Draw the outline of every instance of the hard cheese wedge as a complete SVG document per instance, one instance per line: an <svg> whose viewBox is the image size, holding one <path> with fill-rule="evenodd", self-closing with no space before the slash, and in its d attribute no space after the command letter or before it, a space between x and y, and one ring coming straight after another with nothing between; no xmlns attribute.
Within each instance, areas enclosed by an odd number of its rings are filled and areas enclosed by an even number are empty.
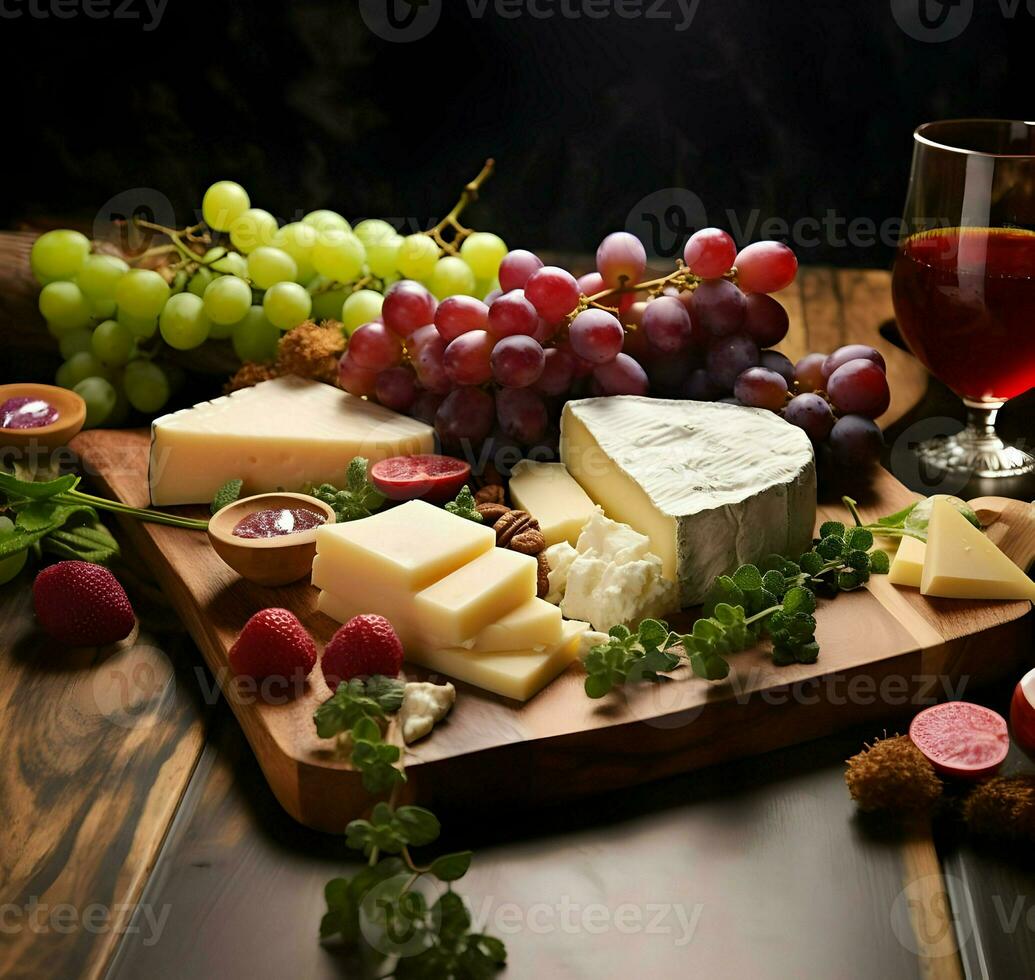
<svg viewBox="0 0 1035 980"><path fill-rule="evenodd" d="M154 420L149 468L150 499L155 506L208 503L220 487L230 479L243 479L245 495L282 489L297 490L307 483L342 483L350 459L360 455L373 462L396 455L434 452L434 430L426 425L322 383L291 376L271 380Z"/></svg>
<svg viewBox="0 0 1035 980"><path fill-rule="evenodd" d="M810 543L816 515L816 475L812 447L804 432L767 411L723 404L619 396L567 402L562 415L560 451L569 472L608 516L650 537L650 551L662 559L664 577L679 582L683 605L701 602L715 577L774 553L798 556Z"/></svg>
<svg viewBox="0 0 1035 980"><path fill-rule="evenodd" d="M570 475L563 464L522 460L513 468L508 490L515 506L530 513L539 523L548 546L565 540L574 546L583 528L596 511L596 506L576 480Z"/></svg>
<svg viewBox="0 0 1035 980"><path fill-rule="evenodd" d="M476 653L464 648L434 650L406 657L412 662L432 671L446 675L502 696L521 701L529 699L560 674L577 658L579 647L579 636L588 629L588 624L570 621L564 623L562 643L548 649L487 653Z"/></svg>
<svg viewBox="0 0 1035 980"><path fill-rule="evenodd" d="M936 500L933 505L928 530L928 538L920 592L929 596L978 599L1026 599L1035 601L1035 584L1024 572L990 541L984 533L969 522L958 510L945 500Z"/></svg>
<svg viewBox="0 0 1035 980"><path fill-rule="evenodd" d="M889 571L888 579L892 584L917 588L921 586L926 548L924 542L912 537L904 536L901 540Z"/></svg>

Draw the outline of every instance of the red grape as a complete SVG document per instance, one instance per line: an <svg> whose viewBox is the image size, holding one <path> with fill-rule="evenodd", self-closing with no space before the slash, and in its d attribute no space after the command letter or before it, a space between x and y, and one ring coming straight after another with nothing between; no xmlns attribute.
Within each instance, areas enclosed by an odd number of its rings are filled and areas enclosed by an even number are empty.
<svg viewBox="0 0 1035 980"><path fill-rule="evenodd" d="M453 447L462 442L481 443L491 433L495 419L495 404L492 396L479 387L460 387L449 393L441 403L435 415L435 428L443 442Z"/></svg>
<svg viewBox="0 0 1035 980"><path fill-rule="evenodd" d="M708 349L706 358L707 368L713 379L724 392L731 391L738 376L747 368L756 366L760 360L757 345L749 338L740 334L714 340Z"/></svg>
<svg viewBox="0 0 1035 980"><path fill-rule="evenodd" d="M642 362L650 380L652 388L666 395L676 396L694 369L702 365L694 355L673 356L652 351L652 354Z"/></svg>
<svg viewBox="0 0 1035 980"><path fill-rule="evenodd" d="M543 344L554 336L559 328L559 324L551 324L539 316L536 328L531 337L541 344Z"/></svg>
<svg viewBox="0 0 1035 980"><path fill-rule="evenodd" d="M558 344L558 348L568 354L572 361L573 375L577 379L586 377L592 373L595 365L591 362L584 359L577 354L572 346L569 339Z"/></svg>
<svg viewBox="0 0 1035 980"><path fill-rule="evenodd" d="M445 394L452 388L452 382L445 369L444 362L445 342L440 336L437 340L430 340L422 345L413 361L419 382L423 388L436 393Z"/></svg>
<svg viewBox="0 0 1035 980"><path fill-rule="evenodd" d="M591 272L584 275L577 280L578 285L581 293L587 296L592 296L604 291L606 287L602 276L597 272Z"/></svg>
<svg viewBox="0 0 1035 980"><path fill-rule="evenodd" d="M584 311L575 318L569 330L569 340L574 353L581 358L594 364L606 363L614 359L622 349L625 334L622 325L614 315L603 310L592 308Z"/></svg>
<svg viewBox="0 0 1035 980"><path fill-rule="evenodd" d="M626 232L616 232L607 236L599 246L596 255L597 268L607 288L613 288L637 283L641 280L646 268L646 253L643 245L636 237Z"/></svg>
<svg viewBox="0 0 1035 980"><path fill-rule="evenodd" d="M574 376L574 357L568 350L560 348L551 348L544 351L544 369L535 385L538 390L549 396L559 396L565 394L570 389Z"/></svg>
<svg viewBox="0 0 1035 980"><path fill-rule="evenodd" d="M647 375L641 366L631 356L620 352L613 361L597 366L592 374L604 395L647 395L649 388L649 383Z"/></svg>
<svg viewBox="0 0 1035 980"><path fill-rule="evenodd" d="M514 289L495 300L489 308L487 327L489 333L498 338L514 335L532 335L538 324L538 315L534 306L525 298L523 289Z"/></svg>
<svg viewBox="0 0 1035 980"><path fill-rule="evenodd" d="M691 319L686 309L678 299L668 296L661 296L648 303L642 319L642 327L650 343L656 350L671 354L685 351L691 344Z"/></svg>
<svg viewBox="0 0 1035 980"><path fill-rule="evenodd" d="M706 369L700 368L692 371L682 389L683 397L691 400L706 401L714 401L721 393L721 389L711 377Z"/></svg>
<svg viewBox="0 0 1035 980"><path fill-rule="evenodd" d="M358 397L372 396L375 392L377 373L359 367L347 353L341 357L338 367L338 381L340 386L349 393Z"/></svg>
<svg viewBox="0 0 1035 980"><path fill-rule="evenodd" d="M526 299L535 307L541 317L550 323L557 323L574 310L578 303L580 295L578 284L574 277L566 271L556 267L546 266L533 273L524 286Z"/></svg>
<svg viewBox="0 0 1035 980"><path fill-rule="evenodd" d="M352 335L348 342L349 355L358 367L371 371L383 371L400 363L403 355L403 346L400 338L381 323L371 322L359 327Z"/></svg>
<svg viewBox="0 0 1035 980"><path fill-rule="evenodd" d="M780 374L762 367L751 367L741 373L736 379L734 385L734 395L743 405L766 409L776 412L783 408L786 403L788 389L786 381Z"/></svg>
<svg viewBox="0 0 1035 980"><path fill-rule="evenodd" d="M416 353L425 344L430 341L437 341L443 338L434 324L430 323L418 328L406 339L406 347L411 353Z"/></svg>
<svg viewBox="0 0 1035 980"><path fill-rule="evenodd" d="M825 399L815 393L804 393L796 396L788 402L782 413L786 421L804 430L814 444L819 444L826 440L834 425L835 420L829 405Z"/></svg>
<svg viewBox="0 0 1035 980"><path fill-rule="evenodd" d="M418 389L415 375L412 369L406 366L397 366L381 372L376 377L376 398L384 406L401 413L409 412L417 396Z"/></svg>
<svg viewBox="0 0 1035 980"><path fill-rule="evenodd" d="M759 363L761 367L774 371L782 376L789 387L793 384L795 377L794 365L785 355L778 351L772 350L763 350L760 355Z"/></svg>
<svg viewBox="0 0 1035 980"><path fill-rule="evenodd" d="M752 244L743 249L736 257L735 263L739 285L745 292L760 293L773 293L785 288L793 282L797 273L798 263L793 251L787 246L778 242L766 241Z"/></svg>
<svg viewBox="0 0 1035 980"><path fill-rule="evenodd" d="M744 323L744 329L760 347L771 347L779 343L786 337L789 327L789 317L784 307L776 300L764 293L752 293L746 297L746 305Z"/></svg>
<svg viewBox="0 0 1035 980"><path fill-rule="evenodd" d="M474 330L461 335L449 343L445 349L443 362L446 373L457 385L477 385L489 381L492 375L490 357L494 342L493 338L484 330Z"/></svg>
<svg viewBox="0 0 1035 980"><path fill-rule="evenodd" d="M422 285L412 280L403 280L392 285L385 294L382 309L382 319L387 327L401 337L408 337L421 326L433 323L436 310L436 301L430 292Z"/></svg>
<svg viewBox="0 0 1035 980"><path fill-rule="evenodd" d="M412 417L429 425L434 425L437 412L444 399L444 395L426 391L419 391L410 411Z"/></svg>
<svg viewBox="0 0 1035 980"><path fill-rule="evenodd" d="M533 253L527 250L517 249L510 252L504 257L499 267L498 278L501 290L505 292L515 289L524 288L530 276L538 270L542 268L544 263Z"/></svg>
<svg viewBox="0 0 1035 980"><path fill-rule="evenodd" d="M623 324L627 326L637 326L641 325L643 321L643 317L648 305L648 301L638 300L621 313L620 319Z"/></svg>
<svg viewBox="0 0 1035 980"><path fill-rule="evenodd" d="M469 331L485 329L488 313L488 305L473 297L464 295L455 295L447 298L440 303L436 311L434 322L440 335L448 342Z"/></svg>
<svg viewBox="0 0 1035 980"><path fill-rule="evenodd" d="M499 383L508 387L522 388L534 384L542 374L545 366L545 354L540 344L530 337L518 335L503 338L497 342L491 353L491 364L493 376Z"/></svg>
<svg viewBox="0 0 1035 980"><path fill-rule="evenodd" d="M736 333L741 329L746 313L746 298L739 288L728 280L719 279L702 282L694 292L693 308L696 318L712 336L720 337Z"/></svg>
<svg viewBox="0 0 1035 980"><path fill-rule="evenodd" d="M823 368L827 355L819 353L808 353L795 364L795 379L800 389L805 392L809 392L822 390L825 386L826 377L823 373Z"/></svg>
<svg viewBox="0 0 1035 980"><path fill-rule="evenodd" d="M496 407L498 420L504 434L526 445L534 443L544 435L548 424L548 414L542 396L534 390L527 388L503 388L496 395Z"/></svg>
<svg viewBox="0 0 1035 980"><path fill-rule="evenodd" d="M886 373L886 363L884 357L875 348L860 344L854 344L841 347L825 358L822 367L822 375L825 382L840 366L851 360L862 359L871 361Z"/></svg>
<svg viewBox="0 0 1035 980"><path fill-rule="evenodd" d="M880 428L870 419L859 415L849 414L837 420L830 433L829 442L834 461L839 466L848 468L867 467L875 463L879 458L884 442Z"/></svg>
<svg viewBox="0 0 1035 980"><path fill-rule="evenodd" d="M860 358L848 361L837 368L827 381L827 391L833 404L844 414L855 414L874 419L886 412L890 403L890 391L886 376L881 368L871 361Z"/></svg>
<svg viewBox="0 0 1035 980"><path fill-rule="evenodd" d="M735 242L729 234L717 228L706 228L695 233L687 242L684 252L684 260L691 273L705 279L719 278L732 268L737 252Z"/></svg>
<svg viewBox="0 0 1035 980"><path fill-rule="evenodd" d="M496 288L492 290L483 298L487 306L491 306L493 302L505 293L501 288Z"/></svg>

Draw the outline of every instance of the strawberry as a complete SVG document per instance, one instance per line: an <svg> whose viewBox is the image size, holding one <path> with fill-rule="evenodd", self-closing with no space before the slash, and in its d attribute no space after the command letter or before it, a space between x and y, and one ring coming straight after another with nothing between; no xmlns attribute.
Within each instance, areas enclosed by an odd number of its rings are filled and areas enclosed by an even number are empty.
<svg viewBox="0 0 1035 980"><path fill-rule="evenodd" d="M340 682L359 676L382 675L388 677L398 676L403 660L403 647L391 623L381 615L359 615L338 629L324 650L321 664L325 679L333 691Z"/></svg>
<svg viewBox="0 0 1035 980"><path fill-rule="evenodd" d="M308 676L316 662L317 654L314 641L294 614L284 608L267 608L253 615L248 621L229 651L229 662L235 673L260 680L270 677Z"/></svg>
<svg viewBox="0 0 1035 980"><path fill-rule="evenodd" d="M62 561L43 570L36 577L33 587L33 599L36 616L43 629L56 641L70 647L99 646L115 643L129 635L135 625L135 615L125 591L110 570L100 565L82 561Z"/></svg>

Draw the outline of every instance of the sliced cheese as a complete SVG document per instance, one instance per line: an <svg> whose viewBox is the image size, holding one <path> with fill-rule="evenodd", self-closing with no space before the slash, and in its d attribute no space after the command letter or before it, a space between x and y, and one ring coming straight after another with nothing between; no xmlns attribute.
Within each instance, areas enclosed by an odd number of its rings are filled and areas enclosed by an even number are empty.
<svg viewBox="0 0 1035 980"><path fill-rule="evenodd" d="M223 484L232 479L243 479L245 496L282 489L297 491L308 483L342 483L349 461L360 455L374 462L391 456L434 452L434 432L431 427L325 384L288 375L158 418L153 422L149 470L150 499L155 506L208 503Z"/></svg>
<svg viewBox="0 0 1035 980"><path fill-rule="evenodd" d="M936 499L933 504L928 530L928 540L921 584L921 593L930 596L977 599L1035 600L1035 583L980 530L972 524L947 500Z"/></svg>
<svg viewBox="0 0 1035 980"><path fill-rule="evenodd" d="M892 584L917 588L921 585L926 548L924 542L910 536L903 536L889 570L888 579Z"/></svg>
<svg viewBox="0 0 1035 980"><path fill-rule="evenodd" d="M562 640L562 614L558 607L538 598L533 598L482 630L474 639L465 642L461 645L473 652L484 653L522 649L543 648L557 645Z"/></svg>
<svg viewBox="0 0 1035 980"><path fill-rule="evenodd" d="M548 546L564 541L575 545L583 528L596 511L596 506L576 480L570 475L563 464L522 460L513 468L509 485L510 496L515 506L528 512L538 521Z"/></svg>
<svg viewBox="0 0 1035 980"><path fill-rule="evenodd" d="M806 550L814 531L816 508L816 476L812 446L804 432L768 411L724 404L615 396L567 402L561 421L561 457L569 472L610 518L629 525L650 538L650 552L660 557L665 577L679 583L683 605L700 603L716 576L774 553L795 556Z"/></svg>

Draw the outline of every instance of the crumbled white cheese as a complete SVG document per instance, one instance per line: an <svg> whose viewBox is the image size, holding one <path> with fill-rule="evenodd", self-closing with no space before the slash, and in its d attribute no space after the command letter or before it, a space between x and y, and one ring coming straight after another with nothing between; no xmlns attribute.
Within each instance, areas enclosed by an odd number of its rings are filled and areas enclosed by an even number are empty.
<svg viewBox="0 0 1035 980"><path fill-rule="evenodd" d="M565 540L550 547L545 552L550 570L548 577L549 590L545 600L555 605L560 605L564 595L569 568L578 556L578 552Z"/></svg>
<svg viewBox="0 0 1035 980"><path fill-rule="evenodd" d="M435 724L449 712L456 699L456 690L452 684L437 685L425 682L410 682L405 685L403 699L398 716L404 742L409 744L429 734Z"/></svg>

